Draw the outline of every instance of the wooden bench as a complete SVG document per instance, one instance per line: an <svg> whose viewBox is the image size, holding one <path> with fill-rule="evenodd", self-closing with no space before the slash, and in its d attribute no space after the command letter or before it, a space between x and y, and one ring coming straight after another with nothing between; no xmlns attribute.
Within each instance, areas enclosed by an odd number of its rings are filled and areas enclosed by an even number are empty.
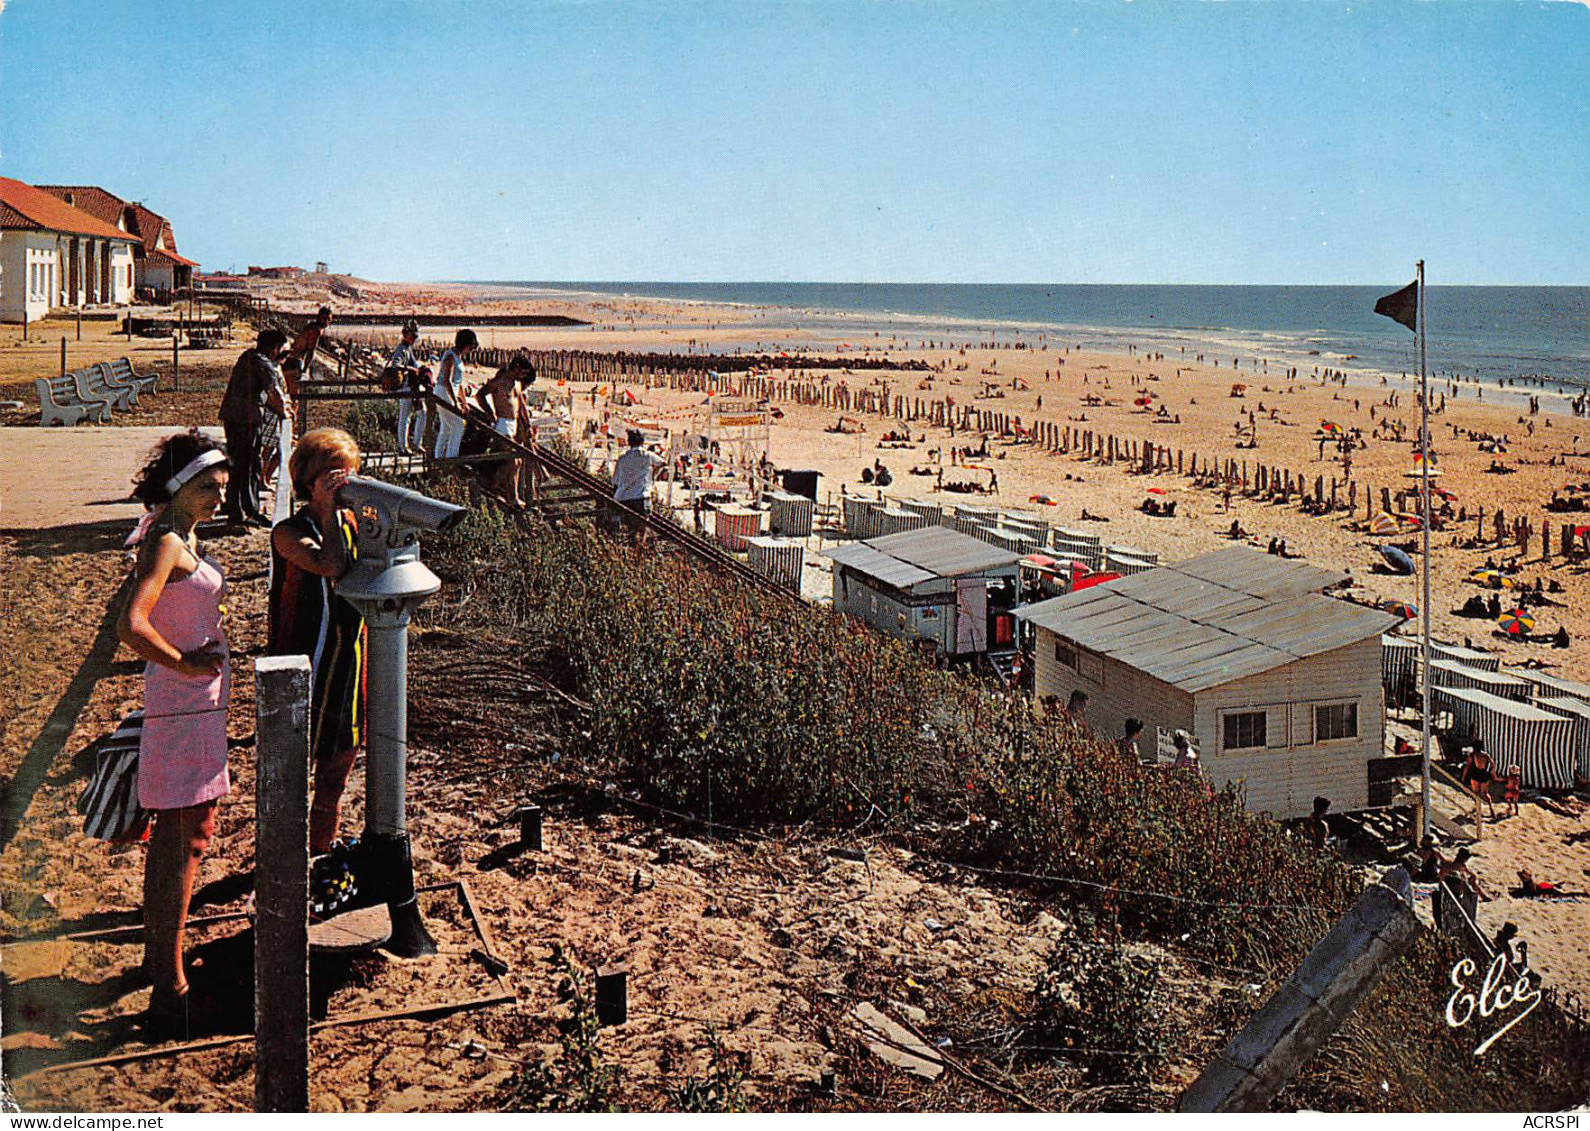
<svg viewBox="0 0 1590 1131"><path fill-rule="evenodd" d="M100 363L99 367L104 373L106 383L112 388L126 388L132 391L131 403L137 405L139 393L155 394L159 375L154 373L142 375L135 373L130 358L124 356L116 361Z"/></svg>
<svg viewBox="0 0 1590 1131"><path fill-rule="evenodd" d="M77 384L71 374L46 379L40 378L35 383L40 402L41 426L56 424L75 425L86 418L92 421L104 421L109 419L111 409L107 402L99 400L86 404L78 397Z"/></svg>
<svg viewBox="0 0 1590 1131"><path fill-rule="evenodd" d="M112 389L105 381L105 377L97 365L74 371L70 374L76 385L79 400L85 403L102 402L115 411L131 412L131 389ZM110 416L107 410L106 419Z"/></svg>

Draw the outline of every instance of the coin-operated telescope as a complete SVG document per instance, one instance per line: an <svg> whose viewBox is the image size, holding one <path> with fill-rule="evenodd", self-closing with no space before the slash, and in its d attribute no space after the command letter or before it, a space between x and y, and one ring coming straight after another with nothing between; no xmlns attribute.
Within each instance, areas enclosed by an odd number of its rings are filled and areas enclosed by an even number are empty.
<svg viewBox="0 0 1590 1131"><path fill-rule="evenodd" d="M441 582L420 560L420 534L445 532L456 526L467 513L464 508L368 478L354 476L339 492L339 502L353 511L356 521L356 561L335 587L338 594L361 612L368 628L368 739L366 785L366 825L356 869L364 903L387 902L394 932L387 948L405 958L437 953L437 949L420 916L415 895L410 844L406 828L407 629L414 609L439 590Z"/></svg>

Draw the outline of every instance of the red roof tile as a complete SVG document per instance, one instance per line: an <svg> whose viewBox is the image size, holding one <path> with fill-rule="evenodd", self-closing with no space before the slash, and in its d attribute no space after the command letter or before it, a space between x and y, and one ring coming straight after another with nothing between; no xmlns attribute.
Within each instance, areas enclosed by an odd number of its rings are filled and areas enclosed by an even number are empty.
<svg viewBox="0 0 1590 1131"><path fill-rule="evenodd" d="M139 203L135 203L130 206L134 222L134 227L141 238L146 252L156 250L161 234L165 234L165 251L176 252L176 244L173 231L168 221Z"/></svg>
<svg viewBox="0 0 1590 1131"><path fill-rule="evenodd" d="M39 185L35 187L92 216L114 227L119 227L128 203L98 186L59 185Z"/></svg>
<svg viewBox="0 0 1590 1131"><path fill-rule="evenodd" d="M199 267L198 263L166 249L156 248L147 251L147 259L164 259L169 260L178 265L182 266Z"/></svg>
<svg viewBox="0 0 1590 1131"><path fill-rule="evenodd" d="M135 238L80 209L70 206L51 194L11 178L0 177L0 204L5 206L4 225L13 229L39 230L135 242Z"/></svg>

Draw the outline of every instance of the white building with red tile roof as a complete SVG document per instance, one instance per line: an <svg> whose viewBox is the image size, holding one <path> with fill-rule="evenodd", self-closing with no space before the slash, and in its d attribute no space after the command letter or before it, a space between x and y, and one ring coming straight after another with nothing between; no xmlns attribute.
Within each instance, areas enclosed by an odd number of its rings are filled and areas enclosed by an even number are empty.
<svg viewBox="0 0 1590 1131"><path fill-rule="evenodd" d="M134 248L136 290L159 298L191 286L193 274L200 264L179 254L172 226L167 219L138 202L128 202L97 186L41 185L40 189L138 238L139 242Z"/></svg>
<svg viewBox="0 0 1590 1131"><path fill-rule="evenodd" d="M55 309L101 304L124 304L132 302L135 281L134 250L138 238L117 226L44 190L10 178L0 177L0 320L16 322L37 320Z"/></svg>

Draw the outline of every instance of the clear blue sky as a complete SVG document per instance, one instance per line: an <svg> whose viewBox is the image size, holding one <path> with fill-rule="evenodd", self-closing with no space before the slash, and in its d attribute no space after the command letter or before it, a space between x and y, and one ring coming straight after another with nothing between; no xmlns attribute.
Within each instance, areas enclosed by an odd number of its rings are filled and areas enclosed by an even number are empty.
<svg viewBox="0 0 1590 1131"><path fill-rule="evenodd" d="M334 269L384 279L721 280L1336 283L1401 281L1424 256L1434 283L1590 283L1590 8L1571 2L1049 2L576 3L142 0L0 0L0 173L27 181L92 183L145 202L174 221L181 249L211 269L326 259Z"/></svg>

